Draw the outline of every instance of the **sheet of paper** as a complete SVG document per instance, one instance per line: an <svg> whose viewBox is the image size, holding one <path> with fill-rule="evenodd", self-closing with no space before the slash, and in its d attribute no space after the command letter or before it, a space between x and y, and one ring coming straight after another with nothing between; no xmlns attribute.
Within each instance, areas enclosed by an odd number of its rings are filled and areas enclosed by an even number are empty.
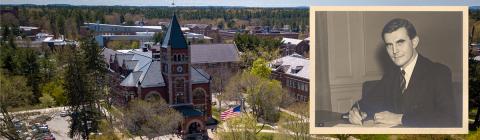
<svg viewBox="0 0 480 140"><path fill-rule="evenodd" d="M376 123L372 120L368 120L363 122L363 125L349 124L338 124L333 126L336 127L379 127L388 128L393 127L398 125L390 124L386 124Z"/></svg>

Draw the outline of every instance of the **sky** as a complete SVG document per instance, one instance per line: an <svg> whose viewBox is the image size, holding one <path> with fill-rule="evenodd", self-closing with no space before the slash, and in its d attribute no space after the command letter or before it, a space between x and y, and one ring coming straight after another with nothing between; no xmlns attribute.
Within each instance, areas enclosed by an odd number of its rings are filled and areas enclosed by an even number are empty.
<svg viewBox="0 0 480 140"><path fill-rule="evenodd" d="M257 7L289 7L312 6L334 6L349 5L353 6L364 5L406 5L430 5L434 6L447 5L458 6L462 5L475 6L480 6L480 0L100 0L95 1L91 0L1 0L0 5L9 4L34 4L38 5L55 4L85 5L97 5L112 6L116 5L127 6L169 6L175 1L175 6L234 6Z"/></svg>

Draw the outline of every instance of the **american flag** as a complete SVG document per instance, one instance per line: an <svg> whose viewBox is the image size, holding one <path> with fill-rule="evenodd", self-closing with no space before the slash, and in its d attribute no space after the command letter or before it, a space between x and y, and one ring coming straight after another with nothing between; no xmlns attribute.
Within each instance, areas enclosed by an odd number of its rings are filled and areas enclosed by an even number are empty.
<svg viewBox="0 0 480 140"><path fill-rule="evenodd" d="M241 112L241 106L239 105L233 108L231 108L223 112L222 112L220 116L221 120L225 120L233 117L239 116Z"/></svg>

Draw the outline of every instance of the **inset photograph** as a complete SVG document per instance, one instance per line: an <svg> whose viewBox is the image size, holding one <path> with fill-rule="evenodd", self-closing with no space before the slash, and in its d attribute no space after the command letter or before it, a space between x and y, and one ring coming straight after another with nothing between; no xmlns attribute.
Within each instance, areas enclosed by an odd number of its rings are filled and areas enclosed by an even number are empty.
<svg viewBox="0 0 480 140"><path fill-rule="evenodd" d="M310 14L312 57L312 78L310 112L310 133L315 134L426 134L449 133L455 134L467 133L467 62L467 25L468 7L416 7L397 6L393 7L311 7Z"/></svg>

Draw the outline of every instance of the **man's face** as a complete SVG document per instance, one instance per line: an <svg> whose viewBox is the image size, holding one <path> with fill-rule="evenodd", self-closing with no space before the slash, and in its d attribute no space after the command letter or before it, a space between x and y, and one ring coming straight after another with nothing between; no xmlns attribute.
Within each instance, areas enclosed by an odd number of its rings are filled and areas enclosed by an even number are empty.
<svg viewBox="0 0 480 140"><path fill-rule="evenodd" d="M417 47L419 39L416 37L412 39L410 39L407 33L407 30L403 27L389 33L384 34L384 39L386 46L387 51L390 57L395 64L400 67L404 67L412 61L413 61L413 56L417 53L415 48Z"/></svg>

